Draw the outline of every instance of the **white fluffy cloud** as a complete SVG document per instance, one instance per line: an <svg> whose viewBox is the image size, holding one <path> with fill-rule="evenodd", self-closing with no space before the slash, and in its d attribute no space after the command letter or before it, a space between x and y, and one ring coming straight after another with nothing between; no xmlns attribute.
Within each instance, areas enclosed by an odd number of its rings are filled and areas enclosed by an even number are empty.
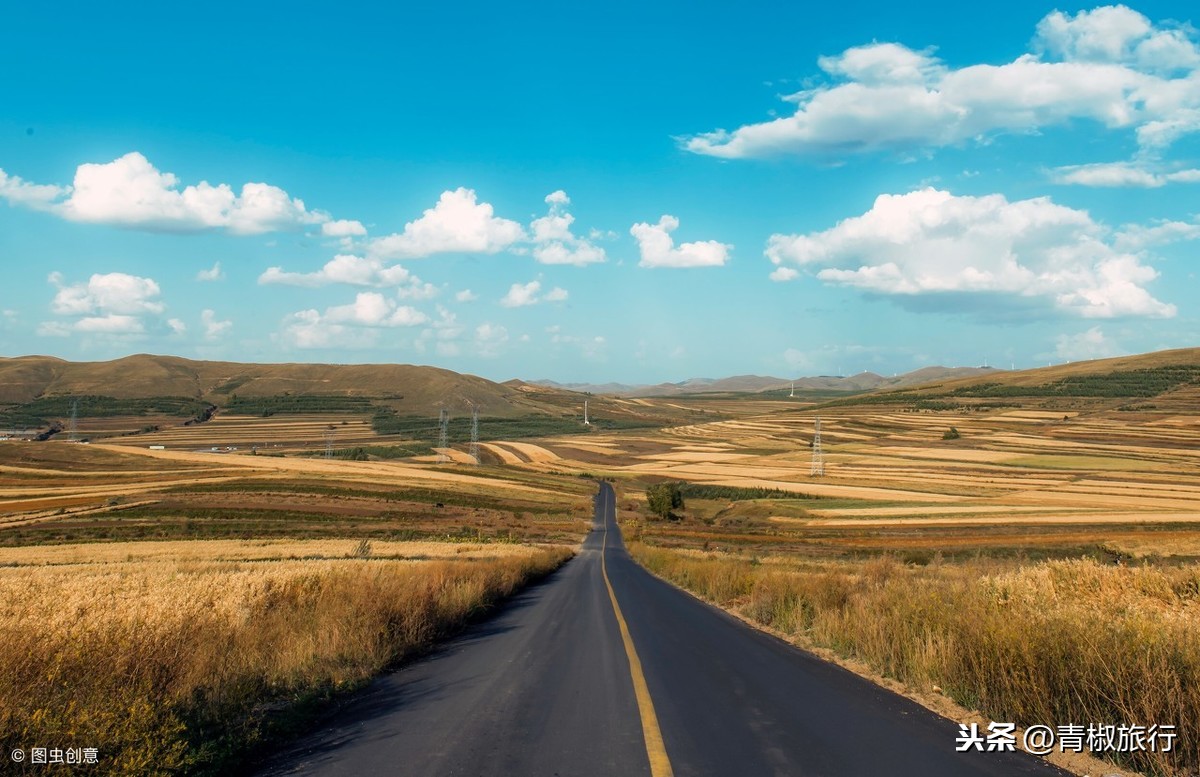
<svg viewBox="0 0 1200 777"><path fill-rule="evenodd" d="M51 305L53 313L64 316L85 315L98 313L138 315L162 313L166 306L158 299L161 292L159 286L153 279L134 276L123 273L93 274L86 282L64 286L62 274L55 272L49 276L49 282L59 288Z"/></svg>
<svg viewBox="0 0 1200 777"><path fill-rule="evenodd" d="M545 201L550 207L547 216L536 219L530 225L534 247L532 252L536 261L547 264L582 266L606 261L606 253L603 248L573 234L571 228L575 218L564 209L571 203L565 191L558 190L546 196Z"/></svg>
<svg viewBox="0 0 1200 777"><path fill-rule="evenodd" d="M322 235L330 237L348 237L363 236L367 234L365 226L360 222L356 220L335 220L326 222L321 225Z"/></svg>
<svg viewBox="0 0 1200 777"><path fill-rule="evenodd" d="M145 320L155 318L166 309L159 297L161 292L157 283L152 279L120 273L94 274L85 282L66 285L60 272L52 272L47 280L58 289L50 305L52 313L73 321L45 322L38 330L39 334L62 336L72 331L95 334L116 335L142 334L146 331Z"/></svg>
<svg viewBox="0 0 1200 777"><path fill-rule="evenodd" d="M208 340L214 340L218 339L230 330L233 326L232 321L226 320L222 321L217 319L216 313L211 309L204 309L201 314L201 323L204 329L204 337Z"/></svg>
<svg viewBox="0 0 1200 777"><path fill-rule="evenodd" d="M461 302L471 302L477 300L479 296L469 289L465 289L456 293L455 296L456 301Z"/></svg>
<svg viewBox="0 0 1200 777"><path fill-rule="evenodd" d="M1116 163L1099 163L1058 167L1051 171L1052 180L1056 183L1097 187L1132 187L1155 188L1172 183L1200 183L1200 169L1187 169L1172 171L1159 171L1154 166L1141 162L1118 162Z"/></svg>
<svg viewBox="0 0 1200 777"><path fill-rule="evenodd" d="M423 353L427 351L431 344L438 356L449 357L460 356L461 350L458 341L465 330L458 322L455 314L441 306L437 306L437 318L429 322L429 326L423 330L413 344L417 351Z"/></svg>
<svg viewBox="0 0 1200 777"><path fill-rule="evenodd" d="M410 306L402 305L378 292L360 292L352 303L327 308L323 313L315 309L304 310L290 315L284 321L282 337L288 343L301 349L339 347L358 348L371 347L378 342L380 331L400 327L412 327L424 324L429 320L425 314Z"/></svg>
<svg viewBox="0 0 1200 777"><path fill-rule="evenodd" d="M209 269L199 271L196 276L196 281L207 282L222 280L226 277L222 270L219 260Z"/></svg>
<svg viewBox="0 0 1200 777"><path fill-rule="evenodd" d="M568 299L569 293L564 289L556 287L542 295L540 293L542 286L539 281L535 280L524 284L516 283L512 284L508 292L500 301L501 305L509 308L528 306L543 302L562 302Z"/></svg>
<svg viewBox="0 0 1200 777"><path fill-rule="evenodd" d="M943 191L926 189L901 195L880 195L866 214L844 220L828 230L802 235L772 235L765 254L778 267L796 266L827 282L908 300L969 295L978 302L977 312L985 315L997 307L1054 309L1088 318L1131 316L1168 318L1176 315L1176 306L1156 300L1146 288L1159 274L1137 254L1120 252L1110 241L1106 227L1093 221L1086 212L1058 205L1045 198L1010 202L1001 195L959 197Z"/></svg>
<svg viewBox="0 0 1200 777"><path fill-rule="evenodd" d="M69 220L161 232L197 232L220 229L240 236L292 230L320 225L324 235L346 237L365 234L365 228L358 221L344 220L335 221L325 212L308 210L302 200L292 197L281 188L262 182L244 183L237 192L230 184L202 182L184 187L176 175L158 170L143 154L134 151L108 163L87 163L77 166L72 186L36 185L0 171L0 199L47 211Z"/></svg>
<svg viewBox="0 0 1200 777"><path fill-rule="evenodd" d="M7 200L12 203L34 207L45 208L66 194L68 190L52 185L40 185L27 182L16 176L10 176L0 169L0 198Z"/></svg>
<svg viewBox="0 0 1200 777"><path fill-rule="evenodd" d="M538 302L538 293L541 287L540 282L535 280L525 284L513 283L508 292L500 301L501 305L507 307L519 307L532 305Z"/></svg>
<svg viewBox="0 0 1200 777"><path fill-rule="evenodd" d="M686 138L683 146L696 153L732 158L794 154L835 158L858 152L920 150L979 140L1000 133L1028 133L1078 120L1093 121L1111 129L1133 129L1143 151L1162 150L1181 136L1200 130L1200 49L1192 39L1190 28L1155 26L1144 16L1122 6L1108 6L1070 16L1054 11L1040 22L1032 51L1006 64L950 68L928 51L917 51L896 43L875 43L848 49L840 55L820 58L818 65L834 81L784 98L797 105L794 115Z"/></svg>
<svg viewBox="0 0 1200 777"><path fill-rule="evenodd" d="M1115 236L1114 245L1118 250L1136 252L1152 246L1163 245L1200 239L1200 222L1162 221L1151 226L1133 225L1126 225Z"/></svg>
<svg viewBox="0 0 1200 777"><path fill-rule="evenodd" d="M314 288L338 283L358 286L381 287L396 287L398 296L408 299L427 299L437 295L437 287L422 281L401 265L388 265L380 259L344 254L334 257L319 270L311 273L288 272L277 266L269 268L260 275L258 282L262 285L279 284Z"/></svg>
<svg viewBox="0 0 1200 777"><path fill-rule="evenodd" d="M405 225L403 232L376 239L370 242L369 251L372 257L388 259L423 257L439 253L457 252L472 253L495 253L509 247L524 237L524 231L517 222L497 217L491 204L478 201L475 190L459 188L453 191L444 191L435 206L424 211L422 217Z"/></svg>
<svg viewBox="0 0 1200 777"><path fill-rule="evenodd" d="M683 268L717 266L725 265L732 246L711 240L707 241L684 243L676 247L670 233L679 227L679 219L670 215L663 215L657 224L638 223L631 226L630 233L637 240L641 257L640 266L647 267Z"/></svg>
<svg viewBox="0 0 1200 777"><path fill-rule="evenodd" d="M327 221L328 216L308 211L301 200L292 198L280 188L264 183L245 183L238 194L229 184L212 185L205 181L181 188L176 175L159 171L139 152L131 152L109 163L89 163L78 166L69 195L51 206L54 212L69 220L161 231L190 232L221 228L236 234L257 234L272 231L294 229Z"/></svg>
<svg viewBox="0 0 1200 777"><path fill-rule="evenodd" d="M497 357L503 352L509 339L508 329L501 325L486 322L475 329L475 345L478 355L489 358Z"/></svg>

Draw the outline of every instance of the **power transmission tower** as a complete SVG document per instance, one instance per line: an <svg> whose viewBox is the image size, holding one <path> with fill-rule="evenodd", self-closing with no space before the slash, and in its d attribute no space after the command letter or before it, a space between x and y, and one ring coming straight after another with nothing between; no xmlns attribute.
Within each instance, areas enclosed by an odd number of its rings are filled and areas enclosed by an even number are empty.
<svg viewBox="0 0 1200 777"><path fill-rule="evenodd" d="M447 409L441 408L439 415L439 440L438 463L446 463L449 459L446 450L448 446L448 434L449 414Z"/></svg>
<svg viewBox="0 0 1200 777"><path fill-rule="evenodd" d="M70 419L69 420L69 436L68 438L70 442L77 442L77 419L78 401L77 399L73 401Z"/></svg>
<svg viewBox="0 0 1200 777"><path fill-rule="evenodd" d="M479 419L478 415L479 411L478 406L472 405L472 415L471 438L469 452L476 465L480 464L479 443Z"/></svg>
<svg viewBox="0 0 1200 777"><path fill-rule="evenodd" d="M583 425L590 426L590 423L588 413L588 401L589 400L585 399L584 408L584 416Z"/></svg>
<svg viewBox="0 0 1200 777"><path fill-rule="evenodd" d="M328 459L332 458L333 454L333 442L335 431L333 427L327 427L324 433L325 447L325 458Z"/></svg>
<svg viewBox="0 0 1200 777"><path fill-rule="evenodd" d="M820 417L815 418L815 427L814 436L812 444L812 460L810 476L816 477L824 475L824 463L821 439L820 424Z"/></svg>

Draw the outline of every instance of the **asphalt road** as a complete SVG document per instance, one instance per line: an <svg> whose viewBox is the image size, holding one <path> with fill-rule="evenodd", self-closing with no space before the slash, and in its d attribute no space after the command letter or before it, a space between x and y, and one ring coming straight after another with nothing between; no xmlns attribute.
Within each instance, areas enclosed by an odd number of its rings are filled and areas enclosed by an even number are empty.
<svg viewBox="0 0 1200 777"><path fill-rule="evenodd" d="M613 489L601 483L593 528L578 556L543 583L526 590L499 613L425 659L377 681L336 715L267 765L262 775L507 775L535 777L602 775L751 775L936 777L954 775L1067 775L1024 753L955 753L958 726L908 700L748 626L647 573L628 556L615 523Z"/></svg>

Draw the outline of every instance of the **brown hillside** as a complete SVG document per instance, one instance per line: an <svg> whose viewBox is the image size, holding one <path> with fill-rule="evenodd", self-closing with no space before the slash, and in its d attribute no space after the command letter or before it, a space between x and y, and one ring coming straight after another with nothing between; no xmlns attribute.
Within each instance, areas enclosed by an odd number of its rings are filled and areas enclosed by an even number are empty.
<svg viewBox="0 0 1200 777"><path fill-rule="evenodd" d="M177 357L142 354L105 362L68 362L42 355L0 359L0 403L24 403L39 397L97 395L126 399L158 397L190 397L222 405L234 394L245 397L292 395L360 396L385 400L399 412L425 413L440 401L456 408L478 403L488 415L501 416L548 412L548 406L524 392L480 378L433 367L406 365L248 364L189 360Z"/></svg>

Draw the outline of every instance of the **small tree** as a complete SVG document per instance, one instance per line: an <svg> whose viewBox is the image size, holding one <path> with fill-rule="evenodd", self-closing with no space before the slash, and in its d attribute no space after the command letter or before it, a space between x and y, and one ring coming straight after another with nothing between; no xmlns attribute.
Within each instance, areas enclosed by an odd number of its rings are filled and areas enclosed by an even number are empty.
<svg viewBox="0 0 1200 777"><path fill-rule="evenodd" d="M959 439L961 436L959 432L953 425L950 429L943 434L943 440L950 440Z"/></svg>
<svg viewBox="0 0 1200 777"><path fill-rule="evenodd" d="M652 485L647 488L647 500L650 511L664 519L670 518L673 509L681 509L685 506L679 482L672 482Z"/></svg>

